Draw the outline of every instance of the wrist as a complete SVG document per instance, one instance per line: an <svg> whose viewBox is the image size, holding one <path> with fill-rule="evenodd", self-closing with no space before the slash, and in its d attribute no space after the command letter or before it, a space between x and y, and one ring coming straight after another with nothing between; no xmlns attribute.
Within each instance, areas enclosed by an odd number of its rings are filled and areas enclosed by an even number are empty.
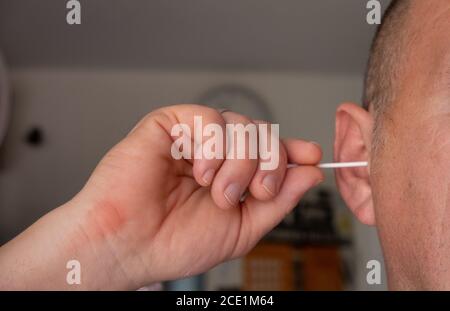
<svg viewBox="0 0 450 311"><path fill-rule="evenodd" d="M123 235L126 226L120 226L111 231L111 220L113 212L101 204L88 202L75 198L60 208L74 220L73 231L68 234L69 238L66 246L68 249L64 252L73 257L66 260L78 260L80 264L83 277L81 289L124 290L130 290L137 289L145 284L140 280L144 275L142 268L134 255L133 245Z"/></svg>
<svg viewBox="0 0 450 311"><path fill-rule="evenodd" d="M132 272L129 264L125 262L124 250L120 247L113 247L113 241L118 237L95 235L90 227L86 226L91 220L88 206L75 198L60 207L55 209L40 219L17 237L0 248L0 289L15 290L116 290L137 289L140 285L133 281L137 278L131 278ZM76 262L75 266L68 265Z"/></svg>

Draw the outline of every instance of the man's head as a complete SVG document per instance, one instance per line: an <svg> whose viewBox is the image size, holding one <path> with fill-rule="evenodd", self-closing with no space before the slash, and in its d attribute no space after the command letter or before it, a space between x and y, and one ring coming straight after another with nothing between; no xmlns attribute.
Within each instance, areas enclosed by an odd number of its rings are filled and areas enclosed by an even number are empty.
<svg viewBox="0 0 450 311"><path fill-rule="evenodd" d="M343 104L338 109L336 119L335 157L337 161L356 161L368 159L370 168L355 168L336 171L336 177L339 189L348 206L363 223L377 226L385 257L390 287L397 289L450 289L450 0L398 0L392 2L378 31L372 47L366 78L364 105L365 109L353 104Z"/></svg>

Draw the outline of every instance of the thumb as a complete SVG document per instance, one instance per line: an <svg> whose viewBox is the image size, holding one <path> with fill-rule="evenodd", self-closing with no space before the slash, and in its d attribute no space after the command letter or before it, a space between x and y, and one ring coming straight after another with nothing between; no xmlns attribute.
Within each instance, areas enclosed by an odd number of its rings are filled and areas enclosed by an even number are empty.
<svg viewBox="0 0 450 311"><path fill-rule="evenodd" d="M251 196L247 197L242 206L242 217L241 232L239 240L236 246L236 256L240 256L249 250L267 233L280 223L289 212L295 207L306 192L323 181L323 174L320 169L314 166L303 166L288 169L281 189L277 197L270 201L259 201Z"/></svg>
<svg viewBox="0 0 450 311"><path fill-rule="evenodd" d="M279 211L280 221L295 207L306 192L313 187L321 183L324 179L322 171L318 168L314 166L302 166L288 169L286 177L279 195L275 198L274 203Z"/></svg>
<svg viewBox="0 0 450 311"><path fill-rule="evenodd" d="M241 255L249 250L268 232L281 222L286 215L297 205L299 201L308 190L317 185L324 179L322 171L315 166L320 160L322 156L321 148L317 144L296 139L284 139L283 144L287 152L289 163L294 163L299 165L299 166L288 169L279 193L275 198L270 201L259 201L251 196L247 197L241 209L242 216L242 220L240 237L236 246L236 253L240 251Z"/></svg>

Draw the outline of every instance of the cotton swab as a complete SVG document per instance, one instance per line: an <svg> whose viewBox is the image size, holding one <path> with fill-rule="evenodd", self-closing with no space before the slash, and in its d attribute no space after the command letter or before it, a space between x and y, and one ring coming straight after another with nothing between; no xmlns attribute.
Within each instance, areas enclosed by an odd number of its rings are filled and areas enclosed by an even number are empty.
<svg viewBox="0 0 450 311"><path fill-rule="evenodd" d="M366 161L360 161L358 162L348 162L328 163L322 163L317 165L317 167L322 168L343 168L362 167L366 167L368 166L368 162ZM297 167L300 165L296 164L288 164L287 167L290 168Z"/></svg>

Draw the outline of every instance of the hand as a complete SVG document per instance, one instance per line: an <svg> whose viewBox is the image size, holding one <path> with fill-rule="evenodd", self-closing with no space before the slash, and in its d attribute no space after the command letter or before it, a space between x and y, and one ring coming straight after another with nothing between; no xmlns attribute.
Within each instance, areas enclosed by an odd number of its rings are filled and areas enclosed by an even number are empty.
<svg viewBox="0 0 450 311"><path fill-rule="evenodd" d="M160 109L150 114L138 124L131 134L108 153L93 174L86 187L80 195L87 204L92 207L92 216L86 228L89 235L120 236L124 245L111 247L126 248L120 261L126 261L130 256L144 267L145 271L142 275L142 283L185 277L200 273L225 260L244 255L296 205L303 194L323 179L321 171L313 166L321 159L321 150L314 144L298 140L284 140L280 146L280 164L275 171L263 171L258 169L258 160L194 160L190 162L183 160L174 160L170 152L173 139L170 134L175 123L184 123L190 126L192 133L194 116L203 116L203 126L209 123L215 123L220 125L253 122L244 116L230 112L220 113L212 109L194 105L182 105ZM305 166L286 170L287 158L291 161ZM238 200L248 187L250 193L242 204ZM262 180L269 175L265 185Z"/></svg>
<svg viewBox="0 0 450 311"><path fill-rule="evenodd" d="M73 247L82 258L91 258L85 252L96 252L95 259L86 259L89 271L84 273L86 282L100 274L102 267L92 268L92 261L98 262L107 261L104 267L117 287L134 288L158 281L180 278L201 273L226 260L244 255L296 205L304 193L323 179L321 171L314 166L321 160L321 150L316 144L299 140L284 140L280 143L279 164L275 170L267 171L259 170L258 159L250 160L174 160L171 154L171 147L174 139L171 135L171 128L178 123L188 124L193 132L194 116L203 116L203 126L209 123L215 123L219 125L256 122L233 112L220 113L212 109L195 105L181 105L159 109L146 116L131 132L127 137L106 154L83 189L68 205L67 210L78 209L77 229L70 240L75 241ZM286 169L287 161L302 165L295 168ZM243 202L238 201L248 188L249 193Z"/></svg>

